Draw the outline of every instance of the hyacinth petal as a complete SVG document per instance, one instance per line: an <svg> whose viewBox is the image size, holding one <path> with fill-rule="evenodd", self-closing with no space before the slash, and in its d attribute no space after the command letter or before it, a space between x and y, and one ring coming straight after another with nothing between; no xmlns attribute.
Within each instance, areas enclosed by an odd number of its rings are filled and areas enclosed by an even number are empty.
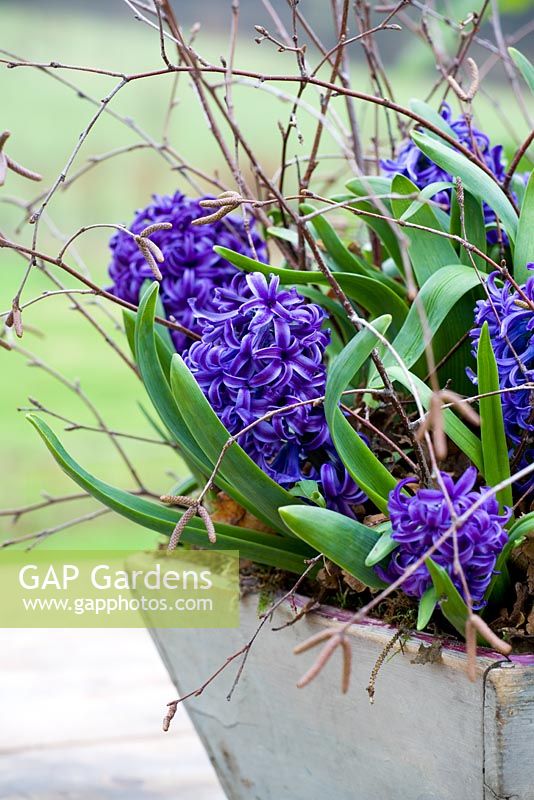
<svg viewBox="0 0 534 800"><path fill-rule="evenodd" d="M421 488L412 497L402 492L402 488L412 479L405 479L390 493L389 506L392 529L391 538L400 543L386 567L377 567L377 572L382 579L391 582L402 576L409 567L423 557L431 545L436 545L444 534L451 529L453 521L450 505L452 500L456 514L465 512L485 493L486 487L478 491L472 491L476 478L476 470L471 466L455 481L444 473L440 473L446 495L441 488L431 489ZM505 526L511 515L511 510L501 515L494 497L486 498L470 517L457 529L455 542L452 534L432 553L432 560L445 569L456 587L465 600L463 582L455 570L455 558L457 553L475 608L480 607L494 570L497 559L507 540ZM424 562L402 585L404 593L420 598L431 584L431 577Z"/></svg>
<svg viewBox="0 0 534 800"><path fill-rule="evenodd" d="M273 361L258 372L250 380L249 385L252 387L260 387L273 382L282 374L282 365Z"/></svg>
<svg viewBox="0 0 534 800"><path fill-rule="evenodd" d="M291 341L291 329L289 324L286 320L280 319L276 319L273 321L274 327L275 341L277 346L283 349L289 348Z"/></svg>
<svg viewBox="0 0 534 800"><path fill-rule="evenodd" d="M198 315L201 311L208 316L216 308L213 302L215 288L227 288L238 272L236 268L213 251L214 244L219 244L249 256L253 256L242 218L231 217L200 227L191 226L193 219L206 215L198 201L177 192L171 196L154 195L150 204L137 213L129 228L132 233L139 234L148 226L158 223L170 223L173 228L156 230L150 237L163 253L164 259L160 268L163 278L161 282L161 297L165 313L199 334L202 327ZM147 279L152 280L151 271L132 237L123 231L118 231L110 241L112 257L108 272L113 282L110 291L120 298L138 305L142 286ZM252 226L250 233L258 258L266 260L267 248ZM183 334L173 331L172 338L177 351L183 354L192 341Z"/></svg>
<svg viewBox="0 0 534 800"><path fill-rule="evenodd" d="M463 494L466 494L471 491L476 481L477 471L475 467L469 467L457 481L454 488L454 496L459 496Z"/></svg>

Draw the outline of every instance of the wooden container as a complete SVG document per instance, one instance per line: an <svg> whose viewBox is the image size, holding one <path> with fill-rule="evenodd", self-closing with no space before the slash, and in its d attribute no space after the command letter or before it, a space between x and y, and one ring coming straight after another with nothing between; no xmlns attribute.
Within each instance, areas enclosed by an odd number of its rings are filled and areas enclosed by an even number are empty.
<svg viewBox="0 0 534 800"><path fill-rule="evenodd" d="M296 689L296 682L317 655L317 649L296 657L291 650L306 638L343 619L343 613L328 607L276 633L270 629L291 618L289 605L278 609L271 625L266 625L254 644L240 682L230 703L226 698L238 665L232 665L200 696L186 702L188 712L208 752L229 799L234 800L506 800L534 800L534 656L515 657L509 663L490 651L479 650L476 683L467 680L464 651L459 647L443 647L439 663L413 663L421 647L433 641L427 636L413 636L383 665L377 678L375 702L371 706L366 689L374 663L395 630L382 624L357 624L350 631L353 653L351 688L346 696L340 693L341 656L336 652L319 677L305 689ZM152 635L180 695L195 689L230 655L245 644L257 627L257 597L251 595L241 603L241 628L226 630L152 630Z"/></svg>

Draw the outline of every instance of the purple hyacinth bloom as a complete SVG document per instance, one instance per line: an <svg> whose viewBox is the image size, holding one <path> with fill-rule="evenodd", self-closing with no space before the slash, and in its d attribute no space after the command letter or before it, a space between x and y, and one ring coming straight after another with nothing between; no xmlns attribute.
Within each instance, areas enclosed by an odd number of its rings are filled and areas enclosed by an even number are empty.
<svg viewBox="0 0 534 800"><path fill-rule="evenodd" d="M433 489L421 488L413 496L402 492L403 488L415 479L407 478L399 482L389 497L389 509L392 526L392 538L399 544L386 567L376 567L376 571L382 579L389 583L397 579L429 549L451 526L451 514L448 502L441 488ZM459 558L473 602L473 608L480 608L483 604L484 595L494 573L497 558L508 538L504 526L510 517L510 511L500 515L498 503L494 496L489 496L457 531L457 541ZM468 510L484 491L473 490L477 474L475 467L469 467L456 482L444 472L441 476L456 515L461 515ZM464 592L460 576L454 571L454 542L451 534L430 557L447 571L452 581L463 597ZM431 585L431 579L427 567L423 563L401 586L406 594L420 598Z"/></svg>
<svg viewBox="0 0 534 800"><path fill-rule="evenodd" d="M511 455L525 437L529 436L520 462L517 466L518 470L532 462L534 447L532 440L534 428L533 391L528 389L513 390L527 382L534 382L534 313L514 287L507 281L503 283L499 273L494 271L487 279L488 297L476 303L475 324L470 333L473 343L473 353L475 357L483 324L487 322L498 369L500 388L505 390L501 396L505 429L508 438L513 445ZM534 303L534 273L521 288L524 296ZM523 490L534 484L534 476L529 476L521 487ZM476 383L476 377L469 371L472 380ZM534 262L527 267L534 271Z"/></svg>
<svg viewBox="0 0 534 800"><path fill-rule="evenodd" d="M202 325L202 340L192 344L184 360L225 427L233 434L269 412L289 405L324 396L326 381L326 371L323 363L325 350L330 340L329 332L323 329L326 314L318 305L308 302L293 288L280 287L278 277L254 273L235 276L229 286L215 290L214 301L217 310L206 310L191 302L196 318ZM310 475L303 472L304 465L311 459L316 477L329 505L353 516L351 505L361 503L365 498L335 456L322 406L310 403L277 414L258 424L239 439L239 443L254 461L274 480L287 487Z"/></svg>
<svg viewBox="0 0 534 800"><path fill-rule="evenodd" d="M154 195L151 204L138 212L128 230L138 234L147 226L156 223L172 223L172 229L155 231L150 237L164 254L164 262L159 266L163 277L160 288L160 294L165 313L198 334L201 328L188 302L193 298L200 309L214 310L214 288L228 286L237 272L236 268L212 250L216 243L254 258L242 220L229 216L217 222L199 226L191 226L192 221L207 214L198 201L177 192L171 196ZM111 240L112 260L108 271L113 281L110 291L131 303L138 304L141 287L146 280L153 281L153 274L132 237L119 230ZM175 347L180 353L189 346L191 340L178 332L171 332ZM266 260L266 245L253 230L252 236L258 259Z"/></svg>
<svg viewBox="0 0 534 800"><path fill-rule="evenodd" d="M356 484L337 456L331 454L331 460L320 467L318 478L319 488L328 508L349 517L354 517L353 507L363 504L367 498L365 494Z"/></svg>
<svg viewBox="0 0 534 800"><path fill-rule="evenodd" d="M307 302L293 289L279 288L279 278L255 273L235 276L228 288L217 289L214 294L218 311L207 311L192 303L197 318L204 321L201 341L193 343L186 358L186 363L204 392L214 410L231 433L235 433L271 410L321 396L325 385L324 351L329 341L329 333L322 329L325 313L319 306ZM328 441L328 430L322 409L310 403L279 414L257 425L240 439L241 445L264 470L283 485L301 478L300 452L303 444L314 451Z"/></svg>
<svg viewBox="0 0 534 800"><path fill-rule="evenodd" d="M382 173L392 177L396 174L401 174L409 178L420 190L432 183L442 181L454 181L453 176L431 161L417 146L414 141L408 140L400 149L396 159L385 159L381 161ZM459 142L480 157L501 184L505 176L505 166L502 159L502 145L491 146L488 136L478 129L468 125L463 114L453 120L451 108L447 103L443 103L440 114L457 136ZM443 190L435 195L433 199L450 211L451 190ZM495 212L484 202L483 207L486 225L495 223ZM498 232L492 228L487 233L488 243L495 244L498 240ZM503 231L503 241L508 241Z"/></svg>

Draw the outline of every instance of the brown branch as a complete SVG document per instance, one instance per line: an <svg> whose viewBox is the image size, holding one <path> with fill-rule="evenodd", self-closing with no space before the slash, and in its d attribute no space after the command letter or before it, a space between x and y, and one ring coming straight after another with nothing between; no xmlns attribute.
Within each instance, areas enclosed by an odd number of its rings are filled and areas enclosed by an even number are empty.
<svg viewBox="0 0 534 800"><path fill-rule="evenodd" d="M510 182L519 164L534 140L534 128L517 150L512 160L504 178L502 185L504 190L506 191L510 184Z"/></svg>
<svg viewBox="0 0 534 800"><path fill-rule="evenodd" d="M103 289L91 280L67 264L61 259L55 258L41 252L18 243L13 242L0 236L0 249L5 247L30 256L56 266L68 273L93 290L95 294L131 311L137 312L139 307L122 299ZM194 340L199 340L200 336L178 323L156 316L154 321L172 330L176 330Z"/></svg>
<svg viewBox="0 0 534 800"><path fill-rule="evenodd" d="M345 411L359 423L367 428L380 438L393 450L401 456L412 470L417 471L417 466L403 450L381 430L379 429L368 420L349 407L341 403L341 408Z"/></svg>
<svg viewBox="0 0 534 800"><path fill-rule="evenodd" d="M33 541L33 547L42 540L56 533L78 525L95 519L106 514L111 513L111 509L107 508L101 508L96 510L46 529L37 532L31 533L15 538L8 540L0 541L0 549L2 549L28 541Z"/></svg>
<svg viewBox="0 0 534 800"><path fill-rule="evenodd" d="M377 105L396 112L411 119L419 125L435 134L446 142L485 172L493 181L498 182L495 176L487 165L479 160L468 148L440 128L410 109L399 104L389 99L343 87L315 77L308 76L304 79L300 76L263 73L235 68L232 73L237 76L250 78L263 82L300 83L304 80L308 84L332 91L334 96L347 96ZM225 68L214 65L200 65L194 66L179 65L170 70L155 70L138 73L133 73L126 76L124 83L128 84L139 80L143 80L168 74L172 72L181 72L225 75ZM17 62L17 66L22 66L42 68L85 69L66 64L50 63L42 64L37 62ZM118 75L112 71L103 71L103 74ZM116 86L115 93L119 90Z"/></svg>
<svg viewBox="0 0 534 800"><path fill-rule="evenodd" d="M334 85L338 76L342 62L342 52L343 46L346 36L350 0L343 0L343 9L339 32L339 40L335 50L335 58L330 77L330 84ZM321 119L317 126L314 137L310 154L310 158L304 176L300 182L299 191L307 190L314 171L317 165L317 156L324 128ZM321 97L320 104L320 109L322 116L326 116L326 112L331 99L334 89L327 89L326 93Z"/></svg>
<svg viewBox="0 0 534 800"><path fill-rule="evenodd" d="M241 677L251 649L260 632L276 610L285 602L294 595L302 583L315 566L318 561L324 557L319 554L307 562L306 568L289 591L284 594L265 612L261 616L260 621L254 633L245 645L236 652L229 656L221 666L197 688L184 695L168 704L168 711L163 721L163 731L168 731L172 720L176 713L178 705L190 698L200 696L209 685L232 663L242 655L243 658L226 699L231 699Z"/></svg>
<svg viewBox="0 0 534 800"><path fill-rule="evenodd" d="M91 498L90 494L84 493L75 493L73 494L55 497L43 495L46 498L42 501L15 508L0 509L0 517L12 517L14 524L25 514L44 509L57 504Z"/></svg>

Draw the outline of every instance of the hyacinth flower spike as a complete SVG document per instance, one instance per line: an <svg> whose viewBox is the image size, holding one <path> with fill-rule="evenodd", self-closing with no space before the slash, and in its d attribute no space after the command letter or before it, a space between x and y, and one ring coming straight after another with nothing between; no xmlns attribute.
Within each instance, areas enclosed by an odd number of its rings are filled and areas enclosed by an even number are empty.
<svg viewBox="0 0 534 800"><path fill-rule="evenodd" d="M408 568L416 562L450 529L453 522L449 500L456 516L463 515L486 490L474 490L477 473L475 467L470 467L455 481L445 473L440 473L448 498L441 488L421 488L412 496L402 490L416 479L407 478L399 482L389 497L389 509L392 526L392 539L400 545L393 553L387 567L379 566L375 568L379 576L389 584L402 576ZM500 515L498 500L491 494L456 532L456 542L460 564L475 609L484 606L484 596L494 573L497 558L509 538L504 527L512 515L509 509ZM437 549L431 556L433 561L445 569L460 594L466 600L462 576L455 571L455 544L452 534ZM401 585L405 593L420 599L432 584L427 566L423 563Z"/></svg>
<svg viewBox="0 0 534 800"><path fill-rule="evenodd" d="M521 386L534 383L534 262L527 266L533 274L521 288L521 294L507 281L503 283L499 272L494 272L489 276L486 284L488 295L486 299L476 302L475 323L470 333L473 344L473 355L476 355L483 325L487 322L499 375L499 385L503 391L501 398L506 435L511 445L511 459L518 451L519 459L515 467L516 471L532 462L534 455L534 417L533 390ZM534 479L532 475L527 478L527 484L520 485L520 490L524 491L534 486ZM475 375L468 370L470 378L476 383Z"/></svg>
<svg viewBox="0 0 534 800"><path fill-rule="evenodd" d="M330 340L329 332L324 329L325 313L318 305L308 302L293 288L280 287L278 277L254 273L235 276L229 286L215 290L214 302L218 310L202 311L194 301L190 304L202 331L201 341L192 344L184 360L218 416L232 435L274 410L274 415L260 422L238 440L251 458L272 478L284 487L289 487L304 478L316 479L328 506L354 517L354 507L365 501L365 496L349 476L334 450L322 406L312 401L324 395L326 383L325 350Z"/></svg>
<svg viewBox="0 0 534 800"><path fill-rule="evenodd" d="M202 200L194 200L177 192L171 196L154 195L151 203L137 213L128 230L137 235L152 224L167 223L169 228L155 231L151 237L153 243L164 256L158 266L161 276L160 292L165 314L196 333L200 333L200 326L190 304L193 299L197 308L207 312L214 309L214 288L228 287L237 272L236 268L213 251L214 244L220 244L249 256L253 256L242 220L233 216L196 228L192 222L203 215ZM137 305L144 282L152 279L152 272L134 239L125 232L119 231L110 241L112 256L109 273L113 283L110 289L115 295ZM257 257L266 261L267 252L265 244L252 227L251 234ZM191 341L183 334L173 331L172 338L177 351L183 354Z"/></svg>

